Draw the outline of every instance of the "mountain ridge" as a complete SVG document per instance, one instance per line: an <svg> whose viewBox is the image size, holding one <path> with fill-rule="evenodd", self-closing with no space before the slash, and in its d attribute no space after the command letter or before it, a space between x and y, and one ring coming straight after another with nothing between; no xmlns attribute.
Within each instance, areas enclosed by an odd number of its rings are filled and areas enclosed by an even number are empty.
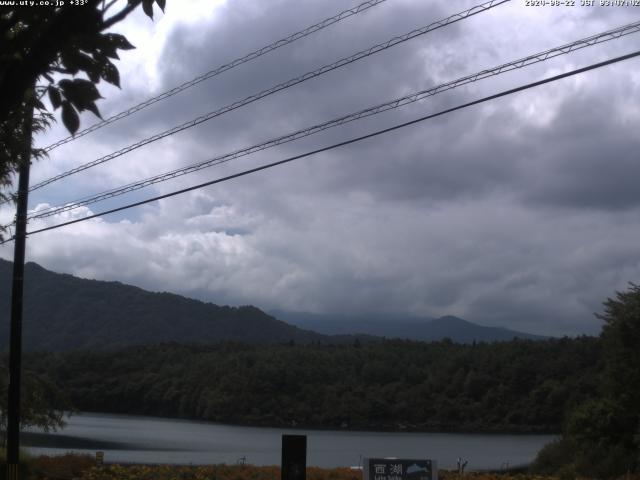
<svg viewBox="0 0 640 480"><path fill-rule="evenodd" d="M305 312L294 312L282 310L270 310L269 313L291 324L327 335L338 334L344 335L355 334L364 334L385 337L424 341L438 341L448 338L459 343L506 341L516 338L532 340L543 340L549 337L512 330L504 327L488 326L482 326L455 316L449 315L436 318L401 316L395 315L387 316L383 315L363 316L331 315L317 314Z"/></svg>
<svg viewBox="0 0 640 480"><path fill-rule="evenodd" d="M352 343L356 341L380 341L382 337L427 341L437 341L447 338L460 343L506 341L514 338L535 339L546 338L496 327L485 327L451 316L437 319L415 319L407 322L407 317L366 317L368 321L359 321L360 329L354 327L354 317L295 313L281 311L271 314L251 305L235 307L218 305L168 292L153 292L119 282L84 279L68 274L52 272L33 262L25 264L24 326L23 341L26 350L62 351L80 349L112 349L135 345L150 345L164 343L208 344L231 341L253 344L293 343ZM12 262L0 259L0 349L7 349L8 341Z"/></svg>
<svg viewBox="0 0 640 480"><path fill-rule="evenodd" d="M59 351L78 349L109 349L132 345L174 342L199 344L232 341L251 343L308 342L329 341L328 337L289 325L252 306L230 307L207 303L166 292L150 292L137 287L117 282L83 279L71 275L52 272L30 261L25 266L24 313L24 349ZM0 260L0 342L5 347L8 343L12 262Z"/></svg>

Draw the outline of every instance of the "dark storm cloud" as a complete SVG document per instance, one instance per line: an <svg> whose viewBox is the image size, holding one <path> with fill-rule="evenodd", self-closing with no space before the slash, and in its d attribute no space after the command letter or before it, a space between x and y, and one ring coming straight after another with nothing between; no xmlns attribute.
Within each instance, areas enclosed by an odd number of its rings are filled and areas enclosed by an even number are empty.
<svg viewBox="0 0 640 480"><path fill-rule="evenodd" d="M592 315L605 297L640 276L640 217L636 128L640 112L630 99L637 97L640 82L634 72L637 61L482 105L282 167L144 207L123 216L51 232L29 246L32 259L57 270L194 295L215 302L322 312L409 314L431 316L453 314L489 325L502 325L542 334L595 333L599 325ZM132 153L33 197L35 202L69 199L189 164L345 114L628 22L612 10L598 16L585 9L532 10L513 3L442 29L264 99ZM474 5L470 2L431 2L391 0L365 13L201 84L59 150L33 174L38 179L94 158L390 38ZM260 2L245 0L225 3L208 22L195 20L170 27L148 84L134 76L122 95L105 101L104 112L117 112L135 99L142 100L347 7L341 0ZM448 92L419 103L335 129L139 192L134 198L164 192L367 133L629 50L636 37L622 40Z"/></svg>
<svg viewBox="0 0 640 480"><path fill-rule="evenodd" d="M530 186L521 178L530 172L520 167L523 150L538 148L536 162L551 154L544 151L544 145L553 144L555 152L572 162L583 148L594 154L593 149L584 145L556 145L555 140L561 132L575 138L574 132L566 132L567 121L560 114L551 127L533 131L539 138L535 141L524 135L517 140L476 136L461 140L459 132L466 132L483 119L468 120L462 115L431 125L428 130L406 135L390 148L363 147L366 165L351 161L341 171L340 180L371 185L374 178L388 178L389 164L394 164L394 182L381 182L375 190L376 194L401 195L411 198L424 196L440 198L486 192L515 181ZM326 79L313 80L206 123L180 135L209 147L200 150L204 157L222 153L356 110L435 83L428 78L421 53L431 42L450 43L465 30L462 24L419 38L376 57L328 74ZM183 119L227 104L229 99L235 100L356 51L348 47L369 45L446 15L441 8L410 7L405 3L397 12L392 5L385 5L359 20L368 34L349 37L349 25L334 29L331 43L324 37L314 37L197 87L184 98L173 99L158 112L150 111L141 118L141 123ZM270 39L277 38L282 31L293 31L300 22L299 13L303 10L308 18L322 18L316 4L307 8L281 8L290 15L279 16L272 21L264 21L264 11L247 3L225 8L209 34L200 31L194 40L185 27L174 31L167 41L160 64L163 83L168 86L203 71L205 65L217 65ZM583 178L577 178L575 192L560 179L555 196L552 179L537 179L538 189L525 188L522 194L526 197L566 202L573 198L580 202L579 190L592 191L590 182L582 183ZM358 127L350 125L323 136L324 143L346 138L345 132L359 132ZM452 70L465 64L463 56L441 62ZM430 111L455 103L442 101L440 97L430 100ZM252 36L238 36L237 32L247 31L251 25ZM354 177L351 165L365 173ZM426 20L408 25L407 18ZM613 196L601 195L608 202L617 202ZM587 132L597 127L589 124L580 131ZM600 141L601 150L608 150L609 145ZM291 151L288 146L277 150L285 153ZM376 120L369 123L376 126L385 124ZM592 177L602 182L596 170ZM588 175L588 168L582 171L582 177ZM622 146L622 157L629 148ZM458 98L469 98L461 93ZM330 178L335 170L327 172ZM388 21L401 18L405 21Z"/></svg>
<svg viewBox="0 0 640 480"><path fill-rule="evenodd" d="M624 110L634 93L629 85L612 84L607 87L601 84L598 89L587 88L585 93L565 100L559 109L559 113L552 123L543 131L533 131L528 141L537 144L535 157L531 159L538 163L538 167L530 169L531 173L524 181L530 182L523 192L525 200L545 205L582 208L625 209L638 207L640 203L640 191L637 187L637 179L640 175L640 165L637 161L640 141L632 132L637 118L624 118Z"/></svg>
<svg viewBox="0 0 640 480"><path fill-rule="evenodd" d="M416 57L416 47L424 43L427 37L437 37L442 32L435 32L371 57L273 95L225 116L211 121L189 133L202 140L212 133L223 134L239 132L248 137L253 130L260 131L261 135L286 133L283 127L291 129L299 128L368 106L373 102L392 98L404 90L412 90L422 83L421 64ZM349 20L311 38L305 39L212 80L194 89L179 109L199 112L210 111L310 71L439 18L444 15L441 8L420 8L412 12L414 16L398 15L393 5L384 4L359 18ZM163 57L168 59L169 68L163 71L163 81L168 85L177 83L182 77L200 74L207 65L218 65L257 46L277 38L303 24L319 19L329 11L344 8L344 4L336 2L330 5L316 3L310 10L300 3L294 8L281 7L287 14L274 17L261 17L259 22L249 16L232 16L230 22L225 15L218 29L212 29L209 35L194 45L185 30L175 31L168 41ZM250 46L241 41L239 48L232 39L237 39L238 32L252 31ZM234 3L232 8L243 10L242 5ZM457 30L457 26L451 26L448 35ZM299 12L307 12L301 20Z"/></svg>
<svg viewBox="0 0 640 480"><path fill-rule="evenodd" d="M587 111L595 109L604 116L615 117L616 106L602 96L606 88L599 84L580 98L563 100L551 122L541 126L522 118L517 106L502 108L495 112L452 116L381 141L330 154L321 160L258 180L248 180L249 189L238 196L285 221L290 228L313 230L307 215L324 215L319 210L330 209L317 200L311 208L295 214L301 195L311 192L334 192L338 197L358 193L406 210L411 204L426 207L486 198L501 192L507 201L553 207L633 206L635 193L614 177L602 191L603 173L629 172L625 165L632 156L634 141L612 121L605 126ZM243 141L277 134L335 116L435 83L425 67L424 49L429 37L398 47L402 54L389 52L327 76L327 81L311 81L287 91L286 102L275 96L250 107L252 114L235 114L190 133L193 139L202 141L212 134L226 138L230 132L240 132ZM574 322L586 313L585 307L539 307L543 294L536 300L534 292L558 279L534 272L513 274L527 264L542 261L543 253L526 244L515 256L519 261L506 262L503 251L510 244L493 239L495 246L489 253L465 244L439 252L450 265L458 265L458 273L449 279L440 269L432 282L422 283L424 304L433 308L453 309L466 302L465 312L485 322L535 324L535 320L557 322L569 318ZM369 274L359 278L350 267L338 274L344 260L329 260L334 274L324 275L308 264L318 275L304 291L321 292L324 302L307 302L308 307L322 309L399 308L415 302L420 286L406 295L391 285L421 284L418 279L406 279L411 267L398 259L399 272L380 281ZM194 105L221 98L236 98L341 57L345 45L332 43L319 46L312 55L299 55L297 48L269 60L269 69L257 64L224 79L216 80L215 86L192 97ZM432 60L434 75L450 70L452 74L469 73L463 54ZM427 111L435 111L473 97L463 92L454 96L432 99ZM179 64L179 52L189 51L189 45L179 44L185 32L177 32L169 43L168 58L175 58L172 65ZM324 144L361 132L360 127L354 125L323 135ZM382 22L370 42L401 32L397 26ZM396 237L403 232L401 227L387 234L374 233L387 239L386 245L376 247L388 256ZM439 42L451 42L466 31L461 27L433 35ZM192 48L193 52L227 35L223 27ZM344 257L355 254L359 240L355 238L340 242ZM508 290L520 292L509 300L491 291L506 281ZM605 152L620 159L613 169L601 161ZM235 17L228 29L230 34L241 29L242 19ZM416 232L415 241L406 250L419 252L419 238L425 232ZM302 250L294 264L305 265L306 250ZM273 198L273 192L286 188L290 195ZM387 288L386 306L379 303L380 293ZM386 121L375 119L368 126L383 126ZM197 71L189 61L181 71ZM504 135L516 124L522 124L512 135ZM400 113L390 116L394 120L411 116ZM177 71L169 68L166 78L171 79ZM571 178L561 175L563 168L572 172ZM420 18L439 18L441 11ZM481 264L471 272L467 267L471 263ZM512 59L502 51L500 61ZM600 185L599 195L594 195L594 185ZM276 24L266 24L265 29L277 28ZM554 253L546 252L548 262ZM585 321L593 327L590 315ZM294 248L287 253L295 258ZM575 140L585 136L585 143ZM570 240L563 247L570 250ZM457 243L451 238L449 247Z"/></svg>

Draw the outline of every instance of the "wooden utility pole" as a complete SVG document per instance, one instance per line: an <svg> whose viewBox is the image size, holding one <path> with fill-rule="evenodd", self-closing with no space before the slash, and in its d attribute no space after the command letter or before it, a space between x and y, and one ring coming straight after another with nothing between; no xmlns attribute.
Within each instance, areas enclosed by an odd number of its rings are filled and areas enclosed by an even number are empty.
<svg viewBox="0 0 640 480"><path fill-rule="evenodd" d="M16 480L20 478L19 454L21 371L23 295L27 216L32 135L33 109L33 100L25 110L25 114L23 130L24 148L19 170L14 247L10 335L9 375L7 421L7 480Z"/></svg>

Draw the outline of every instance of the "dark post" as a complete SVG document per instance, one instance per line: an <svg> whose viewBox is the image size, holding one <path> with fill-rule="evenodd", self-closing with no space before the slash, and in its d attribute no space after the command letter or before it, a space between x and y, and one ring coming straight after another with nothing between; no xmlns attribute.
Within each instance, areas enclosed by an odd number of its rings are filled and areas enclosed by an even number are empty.
<svg viewBox="0 0 640 480"><path fill-rule="evenodd" d="M10 336L9 373L7 424L7 479L12 480L19 478L19 451L21 364L22 330L23 292L27 214L30 162L33 108L26 108L24 128L24 150L19 169L18 194L16 212L16 228L14 249Z"/></svg>
<svg viewBox="0 0 640 480"><path fill-rule="evenodd" d="M306 435L282 435L282 442L281 476L281 480L306 480Z"/></svg>

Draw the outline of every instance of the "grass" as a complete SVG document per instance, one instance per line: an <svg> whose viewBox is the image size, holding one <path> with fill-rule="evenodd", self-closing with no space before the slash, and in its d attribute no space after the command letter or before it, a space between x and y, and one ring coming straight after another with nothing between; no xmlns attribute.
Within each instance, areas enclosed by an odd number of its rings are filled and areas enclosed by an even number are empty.
<svg viewBox="0 0 640 480"><path fill-rule="evenodd" d="M127 465L109 464L97 467L94 457L84 455L68 454L60 456L50 456L31 457L25 462L29 471L28 480L280 480L280 468L276 466L228 465L188 466L164 465ZM444 480L521 480L558 480L557 477L504 473L466 473L461 477L455 472L439 471L439 479ZM361 480L361 473L347 468L325 469L311 466L307 471L307 480ZM640 475L624 476L621 480L640 480Z"/></svg>

